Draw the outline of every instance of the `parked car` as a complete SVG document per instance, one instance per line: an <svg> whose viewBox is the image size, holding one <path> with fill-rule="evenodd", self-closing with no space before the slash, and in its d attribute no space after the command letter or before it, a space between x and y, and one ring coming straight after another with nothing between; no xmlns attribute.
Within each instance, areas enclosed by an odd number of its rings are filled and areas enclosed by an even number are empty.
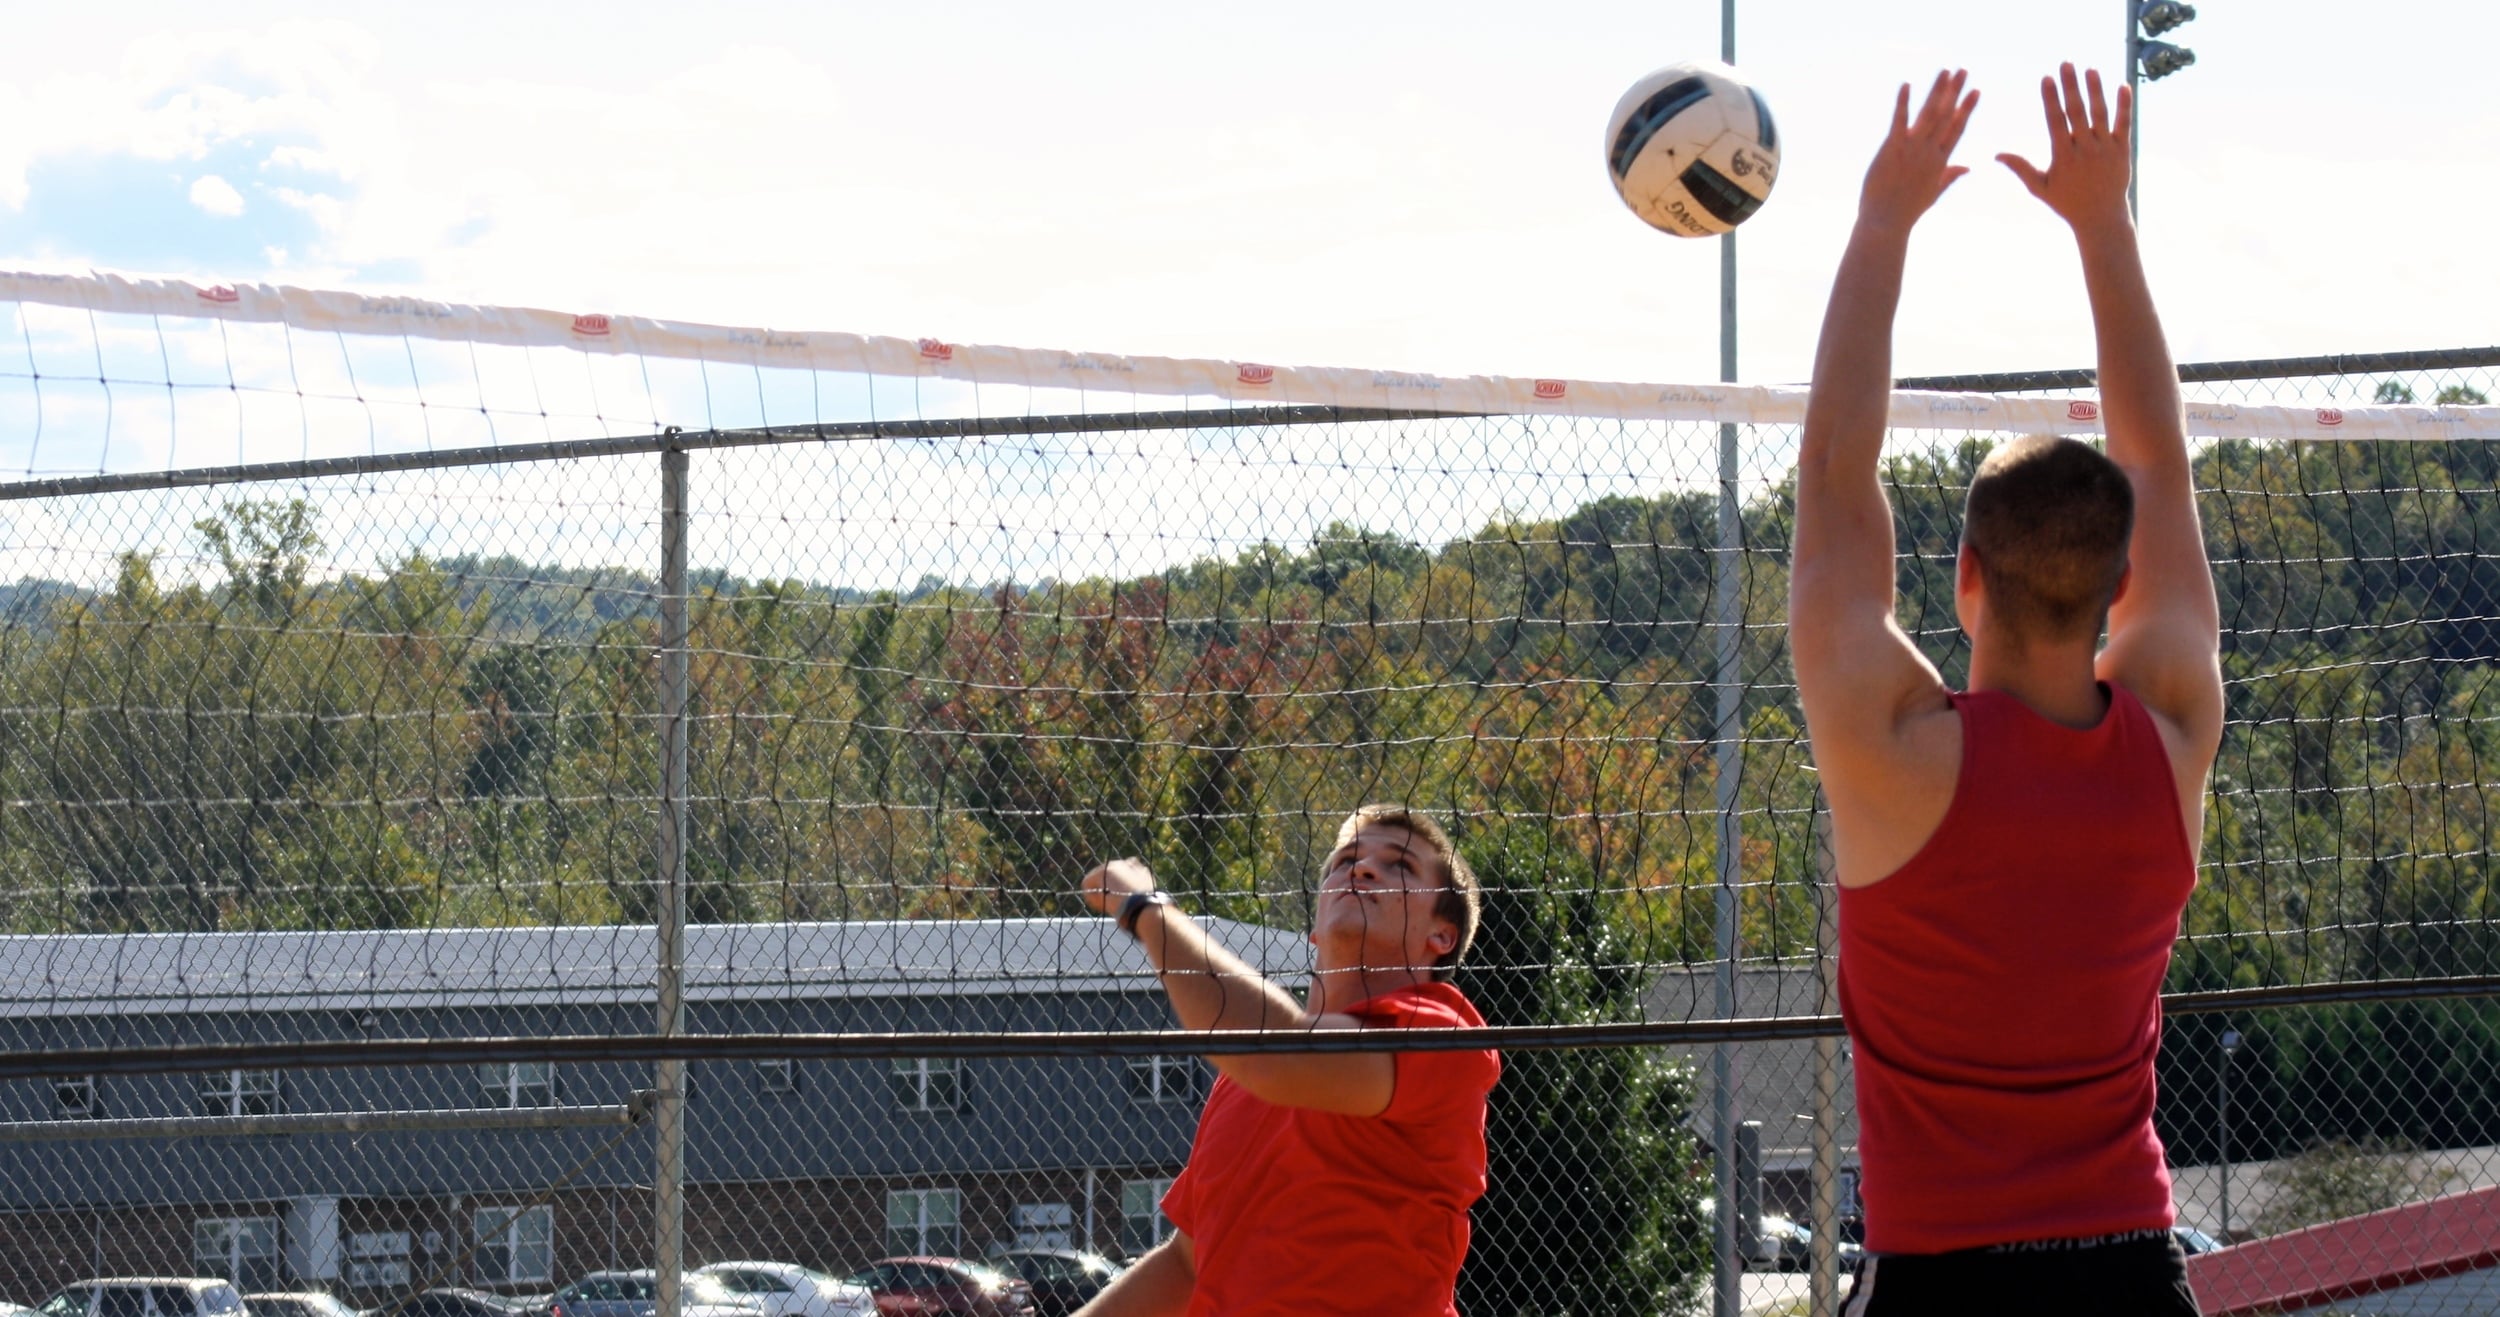
<svg viewBox="0 0 2500 1317"><path fill-rule="evenodd" d="M1749 1268L1786 1272L1807 1269L1811 1264L1812 1232L1810 1227L1780 1214L1766 1213L1760 1217L1755 1237L1756 1251L1748 1261Z"/></svg>
<svg viewBox="0 0 2500 1317"><path fill-rule="evenodd" d="M880 1259L847 1278L873 1291L880 1317L928 1317L933 1314L947 1314L951 1317L1035 1317L1036 1307L1032 1287L1024 1281L977 1263L954 1257L915 1256Z"/></svg>
<svg viewBox="0 0 2500 1317"><path fill-rule="evenodd" d="M651 1270L590 1272L555 1294L548 1308L549 1317L655 1317L657 1310L657 1275ZM681 1310L685 1317L763 1317L762 1304L731 1293L715 1278L688 1272L681 1282Z"/></svg>
<svg viewBox="0 0 2500 1317"><path fill-rule="evenodd" d="M1031 1285L1039 1317L1067 1317L1093 1298L1125 1268L1098 1254L1074 1250L1020 1249L1006 1251L993 1259L997 1268Z"/></svg>
<svg viewBox="0 0 2500 1317"><path fill-rule="evenodd" d="M479 1290L447 1287L429 1290L394 1301L386 1301L364 1311L361 1317L538 1317L546 1311L543 1304ZM255 1307L250 1317L268 1317Z"/></svg>
<svg viewBox="0 0 2500 1317"><path fill-rule="evenodd" d="M246 1317L247 1311L240 1293L227 1281L210 1278L111 1278L82 1281L67 1286L38 1306L39 1317Z"/></svg>
<svg viewBox="0 0 2500 1317"><path fill-rule="evenodd" d="M319 1292L262 1292L245 1295L244 1301L252 1317L358 1317L357 1311L330 1295Z"/></svg>
<svg viewBox="0 0 2500 1317"><path fill-rule="evenodd" d="M710 1264L697 1269L694 1274L713 1278L732 1294L759 1303L768 1317L871 1317L876 1308L873 1292L864 1287L794 1263L734 1261Z"/></svg>
<svg viewBox="0 0 2500 1317"><path fill-rule="evenodd" d="M2173 1227L2172 1233L2186 1255L2192 1256L2218 1250L2226 1246L2222 1242L2206 1232L2190 1226L2178 1225Z"/></svg>

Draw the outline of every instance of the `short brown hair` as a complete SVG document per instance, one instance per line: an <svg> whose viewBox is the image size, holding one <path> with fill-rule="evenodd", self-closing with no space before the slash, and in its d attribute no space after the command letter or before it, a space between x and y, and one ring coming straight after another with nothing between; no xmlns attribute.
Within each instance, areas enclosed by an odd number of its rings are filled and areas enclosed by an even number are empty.
<svg viewBox="0 0 2500 1317"><path fill-rule="evenodd" d="M1432 913L1454 924L1458 940L1451 951L1433 961L1433 981L1450 982L1472 943L1480 920L1481 898L1477 877L1442 826L1430 817L1401 804L1365 804L1349 814L1339 828L1335 847L1345 846L1362 827L1375 824L1402 827L1428 843L1439 859L1441 887Z"/></svg>
<svg viewBox="0 0 2500 1317"><path fill-rule="evenodd" d="M2134 493L2122 469L2095 448L2074 439L2045 435L2020 438L1990 452L1972 477L1965 504L1963 544L1976 551L1991 614L2016 638L2061 639L2098 635L2127 566L2134 511Z"/></svg>

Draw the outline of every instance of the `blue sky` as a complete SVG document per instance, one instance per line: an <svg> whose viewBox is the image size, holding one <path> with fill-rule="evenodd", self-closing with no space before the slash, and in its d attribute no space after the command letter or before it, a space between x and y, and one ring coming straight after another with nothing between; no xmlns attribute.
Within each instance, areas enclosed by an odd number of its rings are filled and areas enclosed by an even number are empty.
<svg viewBox="0 0 2500 1317"><path fill-rule="evenodd" d="M1656 64L1717 51L1715 3L819 6L220 4L206 23L198 6L138 2L26 14L0 60L0 263L254 279L723 321L1113 351L1580 378L1704 379L1716 375L1716 251L1648 232L1614 202L1598 159L1604 117L1624 85ZM2180 36L2202 62L2148 91L2143 182L2148 256L2179 352L2194 359L2492 342L2500 279L2486 250L2500 86L2483 67L2500 42L2500 13L2463 4L2216 0ZM1740 6L1739 62L1778 109L1787 153L1780 190L1742 236L1745 375L1770 382L1802 378L1861 170L1897 81L1965 63L1986 96L1964 152L1977 171L1938 212L1915 250L1896 363L1911 372L2080 364L2090 350L2063 232L1987 156L2040 145L2035 77L2063 55L2116 67L2119 8L2105 1L1896 5L1756 0Z"/></svg>

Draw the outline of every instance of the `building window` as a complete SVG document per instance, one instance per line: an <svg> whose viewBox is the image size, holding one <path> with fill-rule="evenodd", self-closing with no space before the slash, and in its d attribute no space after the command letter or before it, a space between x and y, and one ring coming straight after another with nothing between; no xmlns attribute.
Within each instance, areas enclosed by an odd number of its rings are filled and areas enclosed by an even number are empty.
<svg viewBox="0 0 2500 1317"><path fill-rule="evenodd" d="M886 1252L897 1255L953 1255L959 1250L959 1192L951 1188L925 1188L890 1191L887 1196L887 1223Z"/></svg>
<svg viewBox="0 0 2500 1317"><path fill-rule="evenodd" d="M193 1257L202 1275L223 1277L245 1292L274 1289L280 1285L279 1219L274 1217L212 1218L194 1220Z"/></svg>
<svg viewBox="0 0 2500 1317"><path fill-rule="evenodd" d="M1130 1058L1127 1063L1127 1087L1132 1101L1143 1103L1192 1102L1202 1096L1201 1069L1194 1058L1177 1056L1147 1056Z"/></svg>
<svg viewBox="0 0 2500 1317"><path fill-rule="evenodd" d="M207 1073L201 1077L199 1090L203 1108L211 1116L251 1116L277 1114L280 1109L280 1078L277 1070L225 1070Z"/></svg>
<svg viewBox="0 0 2500 1317"><path fill-rule="evenodd" d="M913 1111L953 1111L961 1104L960 1062L954 1058L899 1058L892 1062L891 1077L896 1103L901 1109Z"/></svg>
<svg viewBox="0 0 2500 1317"><path fill-rule="evenodd" d="M755 1063L755 1073L759 1090L768 1093L791 1093L796 1091L796 1081L795 1062L786 1059L760 1060Z"/></svg>
<svg viewBox="0 0 2500 1317"><path fill-rule="evenodd" d="M1121 1230L1121 1247L1131 1255L1142 1253L1160 1243L1173 1232L1172 1223L1162 1214L1161 1201L1173 1184L1173 1178L1124 1180L1121 1192L1122 1225Z"/></svg>
<svg viewBox="0 0 2500 1317"><path fill-rule="evenodd" d="M55 1100L55 1116L66 1119L80 1119L94 1117L100 1114L97 1084L95 1076L78 1076L53 1080Z"/></svg>
<svg viewBox="0 0 2500 1317"><path fill-rule="evenodd" d="M552 1276L552 1208L544 1205L526 1208L480 1208L473 1215L473 1226L478 1243L473 1259L477 1280L483 1284L545 1284Z"/></svg>
<svg viewBox="0 0 2500 1317"><path fill-rule="evenodd" d="M488 1063L477 1066L477 1079L487 1095L487 1106L514 1108L553 1105L555 1084L552 1063L536 1063Z"/></svg>

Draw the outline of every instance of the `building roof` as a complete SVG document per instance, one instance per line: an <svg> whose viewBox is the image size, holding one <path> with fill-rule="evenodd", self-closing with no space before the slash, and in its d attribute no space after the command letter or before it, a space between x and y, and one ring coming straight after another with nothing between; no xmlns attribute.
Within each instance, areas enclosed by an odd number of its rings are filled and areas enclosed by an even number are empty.
<svg viewBox="0 0 2500 1317"><path fill-rule="evenodd" d="M1765 1170L1795 1170L1810 1160L1815 1092L1815 1041L1808 1039L1748 1041L1735 1049L1737 1119L1760 1121ZM1798 963L1785 965L1747 964L1737 976L1736 1018L1765 1019L1836 1013L1817 964ZM1653 981L1643 1004L1649 1020L1705 1020L1717 1018L1714 967L1663 970ZM1845 1045L1836 1065L1837 1109L1836 1137L1845 1161L1853 1162L1858 1136L1853 1072ZM1701 1077L1689 1123L1707 1139L1712 1115L1710 1045L1668 1048L1692 1060Z"/></svg>
<svg viewBox="0 0 2500 1317"><path fill-rule="evenodd" d="M650 1002L655 994L657 947L652 925L588 927L454 928L354 931L0 936L0 1018L152 1013L489 1007ZM1158 984L1140 947L1100 917L699 925L685 929L684 982L688 1001L943 997L974 995L1158 991ZM1216 940L1266 975L1297 987L1310 973L1311 949L1304 934L1226 919L1202 920Z"/></svg>

